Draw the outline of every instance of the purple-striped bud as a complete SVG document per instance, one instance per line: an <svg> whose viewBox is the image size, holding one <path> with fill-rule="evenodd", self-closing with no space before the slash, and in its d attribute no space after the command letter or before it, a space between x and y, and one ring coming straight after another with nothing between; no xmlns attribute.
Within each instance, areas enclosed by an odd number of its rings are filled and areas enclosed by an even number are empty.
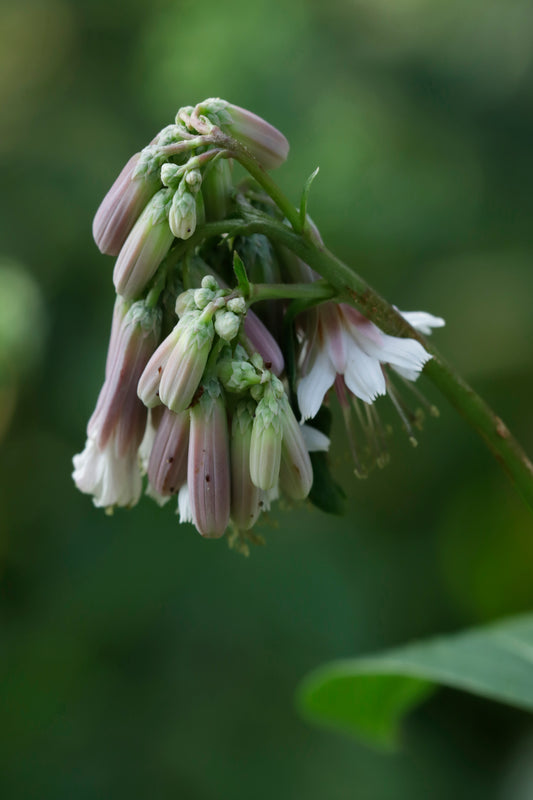
<svg viewBox="0 0 533 800"><path fill-rule="evenodd" d="M140 154L135 154L127 163L104 198L97 211L93 221L93 236L95 242L102 253L114 256L118 255L137 219L150 199L162 185L157 171L143 176L133 176L139 162Z"/></svg>
<svg viewBox="0 0 533 800"><path fill-rule="evenodd" d="M279 166L286 160L289 150L289 144L286 138L280 131L260 117L249 111L219 98L211 98L195 106L194 116L205 116L244 145L249 150L265 169L272 169Z"/></svg>
<svg viewBox="0 0 533 800"><path fill-rule="evenodd" d="M141 479L138 458L138 452L146 427L146 409L136 396L136 385L140 374L144 368L158 338L161 316L159 311L145 308L144 303L135 303L123 316L123 308L117 304L113 321L111 342L106 369L106 378L87 428L88 437L84 451L74 457L74 481L81 491L93 495L94 505L108 507L115 505L132 506L138 501L141 489Z"/></svg>
<svg viewBox="0 0 533 800"><path fill-rule="evenodd" d="M128 299L135 299L141 294L168 252L173 241L174 236L169 226L167 216L169 197L169 190L165 189L158 192L148 204L134 226L118 256L113 275L114 283L117 293Z"/></svg>
<svg viewBox="0 0 533 800"><path fill-rule="evenodd" d="M252 482L250 474L250 454L254 409L254 403L247 401L241 401L236 407L232 418L231 441L231 518L236 527L242 530L248 530L254 525L263 507L263 492Z"/></svg>
<svg viewBox="0 0 533 800"><path fill-rule="evenodd" d="M254 312L249 310L244 321L244 332L254 350L260 354L266 366L274 375L278 376L283 372L284 366L284 360L282 352L276 340Z"/></svg>
<svg viewBox="0 0 533 800"><path fill-rule="evenodd" d="M136 389L138 381L158 341L161 323L161 312L157 309L150 309L145 306L144 302L140 301L133 304L121 319L114 319L106 369L106 378L100 393L95 410L89 421L87 431L88 435L95 440L100 448L104 448L112 434L116 434L116 444L119 456L129 448L132 436L137 435L140 426L144 432L146 410L138 399ZM122 314L120 307L117 316Z"/></svg>
<svg viewBox="0 0 533 800"><path fill-rule="evenodd" d="M207 362L214 336L214 328L211 319L204 320L200 313L191 312L181 319L171 335L174 337L175 344L162 370L159 388L159 395L162 402L169 408L176 413L183 411L189 407L201 381Z"/></svg>
<svg viewBox="0 0 533 800"><path fill-rule="evenodd" d="M251 479L255 486L266 491L274 488L278 484L281 456L283 435L280 416L280 392L270 384L265 389L262 399L258 402L253 423L250 448L250 473Z"/></svg>
<svg viewBox="0 0 533 800"><path fill-rule="evenodd" d="M187 469L189 426L189 412L177 414L165 408L156 431L149 460L147 473L150 485L157 494L164 497L176 494L187 479Z"/></svg>
<svg viewBox="0 0 533 800"><path fill-rule="evenodd" d="M222 536L229 522L230 510L230 461L226 411L220 387L217 381L209 381L196 405L190 411L190 431L187 480L193 521L197 529L203 536L216 538Z"/></svg>
<svg viewBox="0 0 533 800"><path fill-rule="evenodd" d="M283 436L280 475L280 488L291 498L300 500L306 498L310 491L313 481L313 474L311 462L301 429L286 398L281 402L281 424Z"/></svg>

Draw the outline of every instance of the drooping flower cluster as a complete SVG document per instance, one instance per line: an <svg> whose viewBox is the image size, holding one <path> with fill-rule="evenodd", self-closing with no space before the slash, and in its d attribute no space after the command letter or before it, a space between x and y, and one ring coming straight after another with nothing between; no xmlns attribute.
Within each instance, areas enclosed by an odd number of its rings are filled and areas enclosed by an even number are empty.
<svg viewBox="0 0 533 800"><path fill-rule="evenodd" d="M243 152L254 157L263 169L271 169L285 161L289 145L282 134L258 116L216 98L178 111L175 123L164 128L145 149L129 160L98 209L93 226L94 239L102 252L116 257L113 280L117 294L103 386L88 426L85 450L74 457L74 479L79 489L93 496L95 505L109 509L137 504L145 480L147 493L161 504L177 495L180 521L192 521L202 536L219 537L227 530L247 532L280 494L294 500L310 499L325 509L318 484L328 480L328 427L321 414L331 386L335 387L355 451L348 405L375 421L373 402L388 392L406 422L406 417L391 381L392 373L412 383L430 357L420 341L387 336L351 306L330 300L298 315L291 325L282 286L296 281L312 283L318 276L262 234L245 232L246 219L262 216L283 223L283 216L254 182L232 185L232 163ZM426 332L444 323L438 318L419 312L404 315L416 329ZM227 236L219 221L243 219L243 232ZM292 352L287 373L281 343ZM263 297L270 298L257 303L257 316L249 306Z"/></svg>

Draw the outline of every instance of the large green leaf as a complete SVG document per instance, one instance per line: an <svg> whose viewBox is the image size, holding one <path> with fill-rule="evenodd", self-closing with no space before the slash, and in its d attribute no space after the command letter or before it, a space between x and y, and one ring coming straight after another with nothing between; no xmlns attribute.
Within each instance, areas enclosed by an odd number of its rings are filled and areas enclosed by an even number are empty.
<svg viewBox="0 0 533 800"><path fill-rule="evenodd" d="M533 711L533 614L505 621L488 627L471 630L458 635L441 637L391 650L374 656L332 662L319 668L306 677L299 689L298 704L304 715L313 721L349 732L377 746L390 747L396 745L399 722L404 715L429 695L438 684L452 687L528 710Z"/></svg>

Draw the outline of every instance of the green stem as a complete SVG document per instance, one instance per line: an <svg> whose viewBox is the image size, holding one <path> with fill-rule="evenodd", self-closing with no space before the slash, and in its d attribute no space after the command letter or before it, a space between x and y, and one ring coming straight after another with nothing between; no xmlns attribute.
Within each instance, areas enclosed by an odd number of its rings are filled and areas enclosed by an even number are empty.
<svg viewBox="0 0 533 800"><path fill-rule="evenodd" d="M273 200L288 220L295 231L299 233L303 230L300 214L270 175L250 153L247 149L234 139L218 129L213 135L214 141L233 155Z"/></svg>
<svg viewBox="0 0 533 800"><path fill-rule="evenodd" d="M287 247L321 275L334 288L337 301L349 303L387 334L417 339L433 357L423 370L427 376L472 427L478 432L494 455L509 475L533 510L533 466L525 453L503 422L488 405L456 372L442 357L432 343L428 341L405 320L402 315L361 278L322 244L315 242L268 217L259 215L253 220L227 220L203 226L198 232L199 239L223 233L246 235L253 233L261 233Z"/></svg>
<svg viewBox="0 0 533 800"><path fill-rule="evenodd" d="M302 283L286 284L251 284L249 294L247 298L249 304L272 299L301 299L307 301L319 302L331 299L335 294L330 284L325 281L316 281L315 283L301 284Z"/></svg>

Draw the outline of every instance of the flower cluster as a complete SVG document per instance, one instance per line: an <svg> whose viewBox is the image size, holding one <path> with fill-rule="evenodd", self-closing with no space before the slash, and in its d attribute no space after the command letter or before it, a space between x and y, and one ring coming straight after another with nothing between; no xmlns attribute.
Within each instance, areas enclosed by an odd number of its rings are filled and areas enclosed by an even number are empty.
<svg viewBox="0 0 533 800"><path fill-rule="evenodd" d="M266 170L280 165L288 155L288 142L280 132L254 114L217 98L179 110L175 122L162 130L147 147L128 161L97 211L92 229L99 250L116 258L113 276L116 296L104 383L88 426L85 450L74 457L74 481L80 490L93 496L95 505L109 509L138 503L144 481L147 493L161 505L177 495L180 522L191 521L204 537L219 537L230 529L242 538L280 495L295 501L309 498L323 509L318 484L329 480L328 427L322 412L330 389L334 386L347 423L352 448L361 472L349 406L368 421L362 426L367 434L377 419L372 405L378 396L388 393L409 427L404 408L390 377L413 383L430 356L419 341L388 336L352 307L331 299L297 315L287 313L286 297L295 297L295 286L314 283L318 276L263 234L222 232L221 221L254 218L285 224L283 215L251 180L234 187L231 164L243 154ZM404 315L417 331L429 332L443 321L422 312ZM292 368L285 371L285 348ZM257 315L249 306L256 301Z"/></svg>

